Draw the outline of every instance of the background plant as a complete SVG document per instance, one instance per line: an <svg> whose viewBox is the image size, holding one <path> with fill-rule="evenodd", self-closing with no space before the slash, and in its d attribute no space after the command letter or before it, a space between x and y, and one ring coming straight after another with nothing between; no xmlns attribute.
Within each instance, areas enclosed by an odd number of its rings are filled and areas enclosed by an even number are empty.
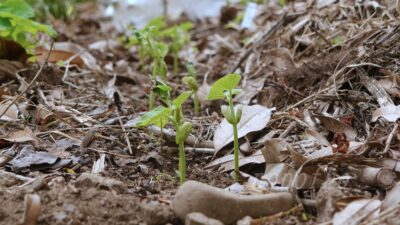
<svg viewBox="0 0 400 225"><path fill-rule="evenodd" d="M30 53L32 52L38 40L38 33L40 32L45 33L51 36L55 36L56 32L49 26L41 24L32 20L35 14L32 8L23 0L6 0L0 2L0 37L7 39L12 40L18 43Z"/></svg>
<svg viewBox="0 0 400 225"><path fill-rule="evenodd" d="M186 66L186 68L188 72L188 76L185 76L182 80L185 85L193 91L194 101L194 112L195 114L199 114L200 112L200 105L198 96L198 92L199 86L197 80L197 71L192 63L187 63Z"/></svg>
<svg viewBox="0 0 400 225"><path fill-rule="evenodd" d="M176 76L179 72L179 53L184 46L190 42L190 35L188 31L193 28L193 24L189 22L184 22L161 31L161 36L166 38L167 43L169 43L169 47L173 56L174 61L173 62L173 72Z"/></svg>
<svg viewBox="0 0 400 225"><path fill-rule="evenodd" d="M240 121L242 113L240 106L235 113L233 101L233 95L240 93L240 89L236 89L240 81L241 76L237 74L228 74L215 82L211 88L208 97L209 100L227 99L229 106L224 105L220 108L226 120L232 125L234 138L234 176L236 181L239 181L239 151L238 134L238 130L237 125Z"/></svg>

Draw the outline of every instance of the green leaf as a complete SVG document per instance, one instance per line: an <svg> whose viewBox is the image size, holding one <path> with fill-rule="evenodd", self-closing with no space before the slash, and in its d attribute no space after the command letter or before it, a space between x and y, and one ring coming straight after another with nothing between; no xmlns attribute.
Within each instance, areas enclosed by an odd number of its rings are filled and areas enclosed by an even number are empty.
<svg viewBox="0 0 400 225"><path fill-rule="evenodd" d="M163 82L159 80L155 80L155 88L154 86L153 90L159 97L165 101L170 101L170 93L171 87L170 87L166 84Z"/></svg>
<svg viewBox="0 0 400 225"><path fill-rule="evenodd" d="M184 84L190 88L192 90L197 91L199 87L198 88L198 83L194 77L190 76L185 76L182 80Z"/></svg>
<svg viewBox="0 0 400 225"><path fill-rule="evenodd" d="M0 2L0 12L5 12L9 13L14 16L17 17L25 18L26 19L31 18L34 16L34 12L32 8L23 0L7 0Z"/></svg>
<svg viewBox="0 0 400 225"><path fill-rule="evenodd" d="M185 142L189 135L192 130L192 124L188 122L186 122L180 126L177 131L175 140L177 145L178 144Z"/></svg>
<svg viewBox="0 0 400 225"><path fill-rule="evenodd" d="M142 127L146 127L150 125L154 125L159 127L163 127L169 122L169 118L170 108L166 108L162 106L159 106L137 118L133 121L133 127L141 128Z"/></svg>
<svg viewBox="0 0 400 225"><path fill-rule="evenodd" d="M221 99L225 98L224 92L227 91L231 91L236 87L237 87L240 81L241 77L240 75L236 74L229 74L225 76L216 81L211 88L210 93L209 91L208 99L211 100Z"/></svg>
<svg viewBox="0 0 400 225"><path fill-rule="evenodd" d="M177 97L177 98L173 100L173 105L177 107L181 106L192 94L192 91L186 91L182 93Z"/></svg>

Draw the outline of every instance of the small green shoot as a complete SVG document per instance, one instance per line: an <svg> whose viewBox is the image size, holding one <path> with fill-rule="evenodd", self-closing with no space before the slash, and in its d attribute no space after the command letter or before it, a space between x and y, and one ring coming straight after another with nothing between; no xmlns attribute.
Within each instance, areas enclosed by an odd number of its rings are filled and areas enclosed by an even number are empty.
<svg viewBox="0 0 400 225"><path fill-rule="evenodd" d="M188 72L189 75L184 77L182 80L185 85L190 89L193 91L194 99L194 112L197 116L200 112L200 105L198 96L198 92L199 86L197 80L197 71L192 63L188 63L186 66L186 68Z"/></svg>
<svg viewBox="0 0 400 225"><path fill-rule="evenodd" d="M40 32L47 34L51 36L55 36L57 32L49 26L41 24L30 19L34 17L34 12L32 8L23 0L5 0L0 2L0 37L7 39L12 40L20 44L22 47L26 49L28 53L32 53L36 43L38 41L37 34Z"/></svg>
<svg viewBox="0 0 400 225"><path fill-rule="evenodd" d="M167 42L170 43L169 47L173 56L174 61L173 62L173 72L176 76L179 72L179 53L184 46L190 42L190 35L188 31L193 28L193 24L189 22L185 22L178 25L176 25L170 28L164 29L166 30L161 31L160 36L168 38Z"/></svg>
<svg viewBox="0 0 400 225"><path fill-rule="evenodd" d="M159 95L163 95L160 97L167 106L166 107L162 106L157 107L152 110L147 112L138 118L135 122L133 126L136 127L146 127L151 125L155 125L161 128L165 126L169 123L171 123L176 131L176 137L175 141L179 146L179 175L181 185L186 179L186 163L184 147L184 143L190 133L192 129L192 125L188 122L183 122L182 104L192 95L192 91L188 91L181 93L178 97L171 101L169 93L170 89L166 84L159 83L156 90L153 91Z"/></svg>
<svg viewBox="0 0 400 225"><path fill-rule="evenodd" d="M168 71L167 66L164 60L165 57L168 53L168 46L161 42L157 41L152 37L151 33L155 27L150 26L142 30L135 30L134 32L136 39L140 45L139 56L140 56L142 65L144 65L145 57L149 55L152 60L151 67L151 78L153 81L156 80L157 76L161 76L166 81ZM154 107L155 96L152 90L149 96L149 108L151 111Z"/></svg>
<svg viewBox="0 0 400 225"><path fill-rule="evenodd" d="M229 74L216 81L209 92L208 99L211 100L226 99L230 105L228 106L225 105L220 108L224 116L230 124L232 124L233 129L234 141L234 176L236 181L240 181L239 170L239 151L238 134L238 130L237 126L240 121L242 113L241 108L238 108L236 112L235 111L233 101L233 96L239 93L241 89L236 89L240 81L241 76L237 74Z"/></svg>

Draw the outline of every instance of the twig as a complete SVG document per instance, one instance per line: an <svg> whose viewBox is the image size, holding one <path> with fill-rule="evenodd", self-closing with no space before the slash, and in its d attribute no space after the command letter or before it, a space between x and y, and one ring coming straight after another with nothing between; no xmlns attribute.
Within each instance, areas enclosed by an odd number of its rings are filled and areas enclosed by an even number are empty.
<svg viewBox="0 0 400 225"><path fill-rule="evenodd" d="M49 58L53 48L54 42L52 42L50 48L50 49L46 58L44 62L39 69L34 77L25 89L10 103L0 115L0 118L3 117L10 108L13 105L31 88L38 78L42 72L44 68L48 63Z"/></svg>
<svg viewBox="0 0 400 225"><path fill-rule="evenodd" d="M126 139L128 149L130 154L132 155L133 153L131 146L130 139L129 141L128 133L127 133L123 123L122 122L121 118L119 114L119 113L117 108L116 112L120 125L121 128L124 133L125 141Z"/></svg>
<svg viewBox="0 0 400 225"><path fill-rule="evenodd" d="M386 154L389 151L391 142L393 138L395 133L397 132L399 124L397 123L396 123L393 129L388 136L388 137L386 141L384 150L383 150L382 154Z"/></svg>

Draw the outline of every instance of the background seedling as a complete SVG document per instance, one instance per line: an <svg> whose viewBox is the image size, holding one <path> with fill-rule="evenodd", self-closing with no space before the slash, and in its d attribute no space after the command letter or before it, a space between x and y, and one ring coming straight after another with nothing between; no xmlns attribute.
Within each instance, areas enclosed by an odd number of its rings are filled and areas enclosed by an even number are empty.
<svg viewBox="0 0 400 225"><path fill-rule="evenodd" d="M194 112L195 114L199 114L200 112L200 106L199 102L198 93L199 86L197 80L197 71L192 63L187 63L186 68L188 72L188 76L185 76L182 80L185 85L193 91L194 99Z"/></svg>
<svg viewBox="0 0 400 225"><path fill-rule="evenodd" d="M171 88L161 82L160 81L154 90L154 93L157 93L161 99L167 106L161 106L157 107L152 110L147 112L140 117L136 120L133 126L136 127L146 127L150 125L155 125L162 128L163 127L170 123L172 124L176 132L176 137L175 141L179 146L179 175L181 184L185 181L186 177L186 162L184 148L184 143L190 133L192 129L192 125L187 122L183 122L182 104L191 96L192 92L188 91L182 93L175 99L171 101L169 92Z"/></svg>
<svg viewBox="0 0 400 225"><path fill-rule="evenodd" d="M234 141L234 176L236 181L239 181L239 153L238 134L238 130L237 125L240 121L242 113L241 108L238 108L236 113L235 111L233 101L233 96L241 91L239 89L235 89L238 85L240 81L241 76L237 74L228 74L215 82L210 91L208 97L209 100L226 99L230 105L228 106L225 105L220 108L224 116L230 124L232 124L233 129Z"/></svg>
<svg viewBox="0 0 400 225"><path fill-rule="evenodd" d="M176 76L179 72L179 53L184 46L190 42L190 35L188 32L193 26L193 24L189 22L185 22L166 29L161 32L161 36L166 37L169 44L169 47L173 56L174 61L173 62L173 72Z"/></svg>
<svg viewBox="0 0 400 225"><path fill-rule="evenodd" d="M23 0L6 0L4 1L0 1L0 37L7 39L12 40L18 43L30 53L32 53L36 43L38 40L37 33L42 32L47 34L51 36L55 36L56 32L49 26L44 25L31 20L34 16L34 12L32 8Z"/></svg>

